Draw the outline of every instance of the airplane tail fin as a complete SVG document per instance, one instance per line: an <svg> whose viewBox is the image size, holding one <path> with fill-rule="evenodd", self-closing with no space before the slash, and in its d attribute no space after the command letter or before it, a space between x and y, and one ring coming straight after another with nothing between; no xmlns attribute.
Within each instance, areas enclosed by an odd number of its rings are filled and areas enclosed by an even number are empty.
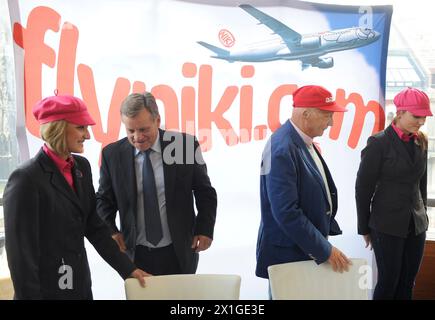
<svg viewBox="0 0 435 320"><path fill-rule="evenodd" d="M229 56L229 54L230 52L226 50L220 48L212 45L208 43L201 41L196 42L201 45L210 50L216 54L217 54L217 57L222 57Z"/></svg>

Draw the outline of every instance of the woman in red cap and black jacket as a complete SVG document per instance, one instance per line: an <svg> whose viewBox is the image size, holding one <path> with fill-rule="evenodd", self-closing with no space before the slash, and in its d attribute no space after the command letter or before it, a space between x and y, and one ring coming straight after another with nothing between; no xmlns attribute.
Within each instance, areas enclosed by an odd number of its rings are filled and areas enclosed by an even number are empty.
<svg viewBox="0 0 435 320"><path fill-rule="evenodd" d="M415 88L407 88L395 96L394 102L398 111L391 125L381 132L369 138L366 147L362 150L360 167L357 174L356 187L356 199L358 219L358 233L364 236L367 248L370 244L375 254L378 272L378 279L374 292L373 299L412 299L412 292L415 280L423 255L428 219L426 211L427 205L427 151L428 141L426 135L419 130L424 124L427 116L432 116L429 99L425 93Z"/></svg>
<svg viewBox="0 0 435 320"><path fill-rule="evenodd" d="M91 137L87 126L95 124L82 100L72 96L53 96L43 100L34 106L33 112L40 125L40 132L45 144L36 156L23 164L11 174L4 192L4 212L7 256L16 299L92 299L91 278L85 247L85 236L99 253L124 278L135 277L144 285L144 276L149 275L136 267L125 254L121 252L112 238L109 230L96 213L95 195L89 162L84 158L70 153L83 153L83 142Z"/></svg>

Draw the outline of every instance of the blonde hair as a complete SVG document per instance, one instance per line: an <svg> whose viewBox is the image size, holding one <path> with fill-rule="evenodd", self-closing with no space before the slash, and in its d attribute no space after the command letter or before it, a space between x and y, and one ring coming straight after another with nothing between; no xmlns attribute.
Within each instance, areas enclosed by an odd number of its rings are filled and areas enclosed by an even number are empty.
<svg viewBox="0 0 435 320"><path fill-rule="evenodd" d="M427 135L423 132L422 131L418 131L417 134L416 143L420 148L423 151L427 151L428 149L428 139ZM399 115L404 113L407 111L400 110L402 111L397 111L397 113L395 117L393 118L392 123L397 124L398 116Z"/></svg>
<svg viewBox="0 0 435 320"><path fill-rule="evenodd" d="M422 131L418 131L417 134L417 143L420 147L422 151L427 151L428 149L428 139L427 135L423 132Z"/></svg>
<svg viewBox="0 0 435 320"><path fill-rule="evenodd" d="M68 154L69 152L67 146L66 136L66 132L67 122L64 120L57 120L59 121L54 121L44 124L40 125L40 133L43 140L48 143L55 152L60 155Z"/></svg>

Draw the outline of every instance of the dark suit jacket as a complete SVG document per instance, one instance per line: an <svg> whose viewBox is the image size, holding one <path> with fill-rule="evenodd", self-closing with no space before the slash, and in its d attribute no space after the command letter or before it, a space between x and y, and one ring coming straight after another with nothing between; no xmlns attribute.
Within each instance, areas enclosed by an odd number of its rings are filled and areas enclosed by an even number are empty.
<svg viewBox="0 0 435 320"><path fill-rule="evenodd" d="M204 235L212 238L215 222L217 203L217 195L209 180L205 163L199 163L192 157L193 151L199 149L199 144L193 136L159 129L162 155L168 152L177 157L180 163L163 163L166 204L168 223L173 245L183 273L194 273L197 267L198 255L191 247L194 235ZM137 204L137 192L134 159L134 147L133 147L126 138L105 147L102 152L102 161L100 175L100 184L97 194L97 210L100 215L112 229L112 233L119 232L115 223L116 213L119 212L121 231L125 240L129 256L133 259L137 240L136 226ZM195 215L194 204L194 196L197 210L197 215Z"/></svg>
<svg viewBox="0 0 435 320"><path fill-rule="evenodd" d="M324 168L332 200L332 208L330 207L324 182L321 175L304 142L291 123L287 121L270 138L263 153L262 166L262 173L260 182L261 210L261 221L257 243L257 257L256 276L268 278L267 266L276 264L314 259L316 263L321 264L329 258L332 246L327 240L327 236L341 234L341 231L334 217L337 211L337 190L328 168L320 154L318 153Z"/></svg>
<svg viewBox="0 0 435 320"><path fill-rule="evenodd" d="M84 236L88 239L102 257L125 278L131 274L135 267L125 254L121 254L118 247L111 237L110 231L96 213L95 193L93 186L90 165L84 157L74 156L73 178L77 193L73 191L54 163L41 149L38 154L13 172L9 178L4 194L4 210L7 257L15 292L15 299L92 299L91 277L85 249ZM63 264L72 267L73 288L61 290L59 286L59 280L65 273L58 273Z"/></svg>
<svg viewBox="0 0 435 320"><path fill-rule="evenodd" d="M393 128L390 126L383 131L369 138L366 146L361 153L361 161L356 180L356 199L358 219L358 233L363 235L370 234L370 228L386 234L406 238L412 215L414 219L416 235L425 231L428 226L428 218L426 213L427 199L427 159L427 151L423 152L418 145L414 144L414 155L413 160Z"/></svg>

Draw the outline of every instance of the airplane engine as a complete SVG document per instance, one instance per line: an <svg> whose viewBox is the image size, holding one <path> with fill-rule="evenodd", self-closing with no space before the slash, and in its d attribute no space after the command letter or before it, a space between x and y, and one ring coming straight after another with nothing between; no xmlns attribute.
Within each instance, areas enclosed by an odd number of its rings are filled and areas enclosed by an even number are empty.
<svg viewBox="0 0 435 320"><path fill-rule="evenodd" d="M330 68L334 66L334 61L332 57L324 57L326 58L321 58L321 62L320 60L315 66L319 68L324 69Z"/></svg>
<svg viewBox="0 0 435 320"><path fill-rule="evenodd" d="M300 42L301 47L305 49L314 49L319 48L321 44L320 37L316 36L318 37L313 37L303 38Z"/></svg>

